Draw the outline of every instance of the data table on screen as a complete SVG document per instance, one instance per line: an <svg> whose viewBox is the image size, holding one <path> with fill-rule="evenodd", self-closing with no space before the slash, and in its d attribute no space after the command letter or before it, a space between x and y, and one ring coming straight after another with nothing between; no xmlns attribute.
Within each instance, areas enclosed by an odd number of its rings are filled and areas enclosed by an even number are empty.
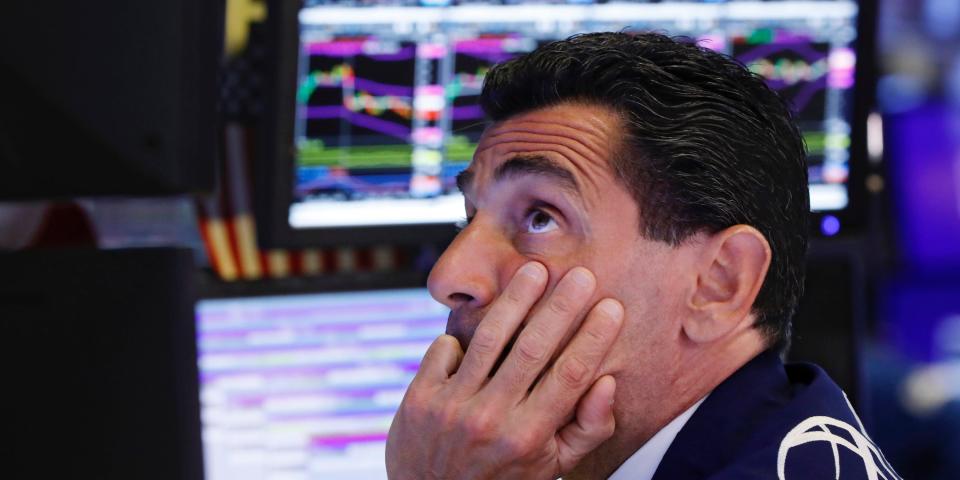
<svg viewBox="0 0 960 480"><path fill-rule="evenodd" d="M425 289L390 290L202 300L197 307L198 343L205 470L208 480L376 479L385 478L384 447L390 423L428 345L444 331L448 310L433 300Z"/></svg>

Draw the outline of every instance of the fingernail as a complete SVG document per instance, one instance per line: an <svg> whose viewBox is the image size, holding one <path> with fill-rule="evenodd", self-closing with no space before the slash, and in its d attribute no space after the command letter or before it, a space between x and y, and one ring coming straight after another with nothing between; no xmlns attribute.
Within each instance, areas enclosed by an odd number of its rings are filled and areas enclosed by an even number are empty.
<svg viewBox="0 0 960 480"><path fill-rule="evenodd" d="M571 274L573 280L579 285L583 287L588 287L592 285L592 275L586 269L578 267L573 270Z"/></svg>
<svg viewBox="0 0 960 480"><path fill-rule="evenodd" d="M598 308L604 313L609 316L613 318L618 318L622 317L623 313L623 309L619 302L610 298L602 300L598 305Z"/></svg>
<svg viewBox="0 0 960 480"><path fill-rule="evenodd" d="M539 263L531 262L526 264L521 268L520 273L528 276L536 280L540 280L544 275L544 269Z"/></svg>

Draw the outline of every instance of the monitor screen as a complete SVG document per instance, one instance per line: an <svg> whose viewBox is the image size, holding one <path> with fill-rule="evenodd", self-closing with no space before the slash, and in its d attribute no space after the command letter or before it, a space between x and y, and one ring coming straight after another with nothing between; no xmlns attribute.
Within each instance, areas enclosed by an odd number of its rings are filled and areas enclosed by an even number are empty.
<svg viewBox="0 0 960 480"><path fill-rule="evenodd" d="M818 212L842 211L850 203L849 184L858 3L854 0L723 2L718 1L599 3L589 0L527 4L511 1L454 2L443 0L400 1L371 8L376 2L307 0L298 14L299 34L293 137L295 171L287 218L292 229L305 229L453 223L463 218L463 202L454 182L455 175L468 164L486 123L477 101L486 71L494 64L532 50L544 43L587 31L650 30L683 36L739 59L793 104L809 150L811 207Z"/></svg>
<svg viewBox="0 0 960 480"><path fill-rule="evenodd" d="M207 480L319 479L385 479L384 452L386 437L392 419L429 343L444 331L448 309L432 300L425 288L388 290L202 300L196 308L204 462Z"/></svg>

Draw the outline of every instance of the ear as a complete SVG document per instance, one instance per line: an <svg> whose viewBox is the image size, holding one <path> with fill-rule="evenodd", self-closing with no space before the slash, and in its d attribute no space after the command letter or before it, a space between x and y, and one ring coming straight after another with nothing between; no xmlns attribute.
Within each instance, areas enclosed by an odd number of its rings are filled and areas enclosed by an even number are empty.
<svg viewBox="0 0 960 480"><path fill-rule="evenodd" d="M683 321L682 328L687 337L698 343L708 343L721 338L738 328L752 326L752 320L744 326L744 320L753 319L750 315L753 304L766 276L772 256L769 244L763 235L753 227L745 225L737 225L707 237L696 264L696 283L687 301L688 314Z"/></svg>

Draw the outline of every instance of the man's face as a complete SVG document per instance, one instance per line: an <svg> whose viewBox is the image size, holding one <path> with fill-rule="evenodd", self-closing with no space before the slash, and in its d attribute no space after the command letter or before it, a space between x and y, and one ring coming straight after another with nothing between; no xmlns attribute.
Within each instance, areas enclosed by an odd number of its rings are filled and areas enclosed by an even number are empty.
<svg viewBox="0 0 960 480"><path fill-rule="evenodd" d="M600 371L618 376L618 397L629 392L622 380L643 380L631 383L652 386L649 372L658 377L668 376L675 347L680 341L677 314L684 290L689 288L690 255L683 246L676 248L642 238L639 223L641 216L634 198L614 173L611 160L621 144L622 130L619 119L611 112L595 105L564 104L515 116L488 129L481 140L473 160L461 180L469 223L435 265L427 284L434 298L451 308L447 329L466 349L479 322L520 266L533 259L548 267L550 281L544 299L568 270L578 265L590 269L597 278L597 290L591 306L601 298L613 297L626 307L623 331ZM630 395L653 395L657 387L644 392L634 391Z"/></svg>

